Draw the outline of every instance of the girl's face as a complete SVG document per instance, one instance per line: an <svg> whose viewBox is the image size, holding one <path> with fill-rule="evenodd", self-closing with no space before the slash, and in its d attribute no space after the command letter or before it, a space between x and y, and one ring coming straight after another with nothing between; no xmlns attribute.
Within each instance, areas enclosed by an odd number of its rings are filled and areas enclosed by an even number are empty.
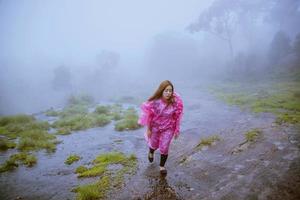
<svg viewBox="0 0 300 200"><path fill-rule="evenodd" d="M166 100L168 100L172 97L173 91L173 89L171 85L169 85L164 89L162 97Z"/></svg>

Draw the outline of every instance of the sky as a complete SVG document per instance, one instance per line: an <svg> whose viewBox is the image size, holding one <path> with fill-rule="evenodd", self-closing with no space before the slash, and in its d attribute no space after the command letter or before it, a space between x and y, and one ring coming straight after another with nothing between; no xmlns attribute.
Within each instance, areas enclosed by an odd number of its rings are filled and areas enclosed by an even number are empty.
<svg viewBox="0 0 300 200"><path fill-rule="evenodd" d="M150 44L155 35L166 32L185 32L185 27L197 18L202 10L209 6L210 0L203 1L195 0L153 0L149 1L133 0L122 1L118 0L39 0L2 0L0 3L0 27L1 31L0 40L0 58L7 60L13 60L23 63L30 63L36 60L53 60L66 63L89 63L94 61L96 55L104 49L115 51L121 54L123 58L138 59L145 50Z"/></svg>
<svg viewBox="0 0 300 200"><path fill-rule="evenodd" d="M58 67L65 66L71 69L73 85L92 90L100 96L99 89L104 82L98 78L96 83L89 83L87 79L93 75L93 67L97 68L97 56L104 50L120 54L119 75L113 80L118 80L125 72L127 77L133 73L139 73L147 53L152 47L158 35L172 33L190 35L186 30L187 26L198 17L202 10L206 8L211 4L212 0L201 1L197 0L153 0L149 1L137 0L9 0L0 0L0 114L31 113L46 109L52 106L60 105L72 91L54 91L51 85L54 78L53 70ZM117 87L113 89L118 91Z"/></svg>

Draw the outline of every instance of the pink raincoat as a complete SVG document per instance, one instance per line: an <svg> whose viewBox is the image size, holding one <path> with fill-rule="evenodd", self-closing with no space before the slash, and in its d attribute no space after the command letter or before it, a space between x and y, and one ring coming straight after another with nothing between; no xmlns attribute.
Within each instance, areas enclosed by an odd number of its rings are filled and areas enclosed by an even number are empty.
<svg viewBox="0 0 300 200"><path fill-rule="evenodd" d="M180 131L180 123L183 113L183 104L182 100L178 94L174 92L173 94L174 98L174 102L172 104L168 105L163 99L159 99L151 101L144 102L141 106L141 114L138 123L143 126L147 125L150 129L152 133L149 139L146 132L145 134L145 138L147 142L149 147L155 150L159 148L161 154L167 155L170 143L174 135L177 134L177 137Z"/></svg>

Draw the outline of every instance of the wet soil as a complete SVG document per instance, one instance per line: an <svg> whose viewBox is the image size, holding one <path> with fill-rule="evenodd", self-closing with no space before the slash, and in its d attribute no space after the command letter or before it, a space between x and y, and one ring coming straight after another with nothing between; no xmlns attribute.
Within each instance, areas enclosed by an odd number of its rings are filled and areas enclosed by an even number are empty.
<svg viewBox="0 0 300 200"><path fill-rule="evenodd" d="M100 153L117 150L128 154L135 153L138 159L138 169L134 175L127 175L123 187L109 192L106 199L162 199L166 200L177 199L250 199L300 199L300 153L299 149L300 139L299 127L288 125L277 126L274 122L275 118L272 114L266 113L254 114L235 106L229 106L203 90L196 92L194 88L178 88L185 105L180 137L172 142L166 167L168 171L167 176L162 177L159 172L159 151L155 152L154 162L150 164L147 158L147 147L143 136L145 129L141 129L133 131L117 132L113 130L113 123L101 128L95 128L78 132L65 136L57 136L63 142L57 145L57 151L51 155L44 152L38 152L38 164L32 168L20 167L13 171L0 174L0 199L75 199L75 195L71 190L78 185L95 181L98 178L78 179L74 171L79 165L88 164ZM216 142L211 146L200 149L195 148L201 138L218 134L222 140ZM246 141L244 133L254 128L262 129L262 136L255 142L242 144ZM65 159L71 154L77 154L83 157L80 161L69 166L64 164ZM14 151L0 152L1 164ZM44 116L38 116L42 119L49 120Z"/></svg>

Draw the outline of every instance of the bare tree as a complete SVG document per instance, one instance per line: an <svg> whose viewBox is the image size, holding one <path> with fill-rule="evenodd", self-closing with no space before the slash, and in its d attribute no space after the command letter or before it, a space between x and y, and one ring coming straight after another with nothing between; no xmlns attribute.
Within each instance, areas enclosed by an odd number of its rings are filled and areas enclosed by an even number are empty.
<svg viewBox="0 0 300 200"><path fill-rule="evenodd" d="M233 38L234 31L236 27L238 20L238 16L235 11L239 4L239 1L223 0L218 0L213 2L213 4L208 9L201 13L198 19L195 23L190 24L187 28L191 33L202 31L206 31L210 33L227 42L230 51L231 59L234 57Z"/></svg>

